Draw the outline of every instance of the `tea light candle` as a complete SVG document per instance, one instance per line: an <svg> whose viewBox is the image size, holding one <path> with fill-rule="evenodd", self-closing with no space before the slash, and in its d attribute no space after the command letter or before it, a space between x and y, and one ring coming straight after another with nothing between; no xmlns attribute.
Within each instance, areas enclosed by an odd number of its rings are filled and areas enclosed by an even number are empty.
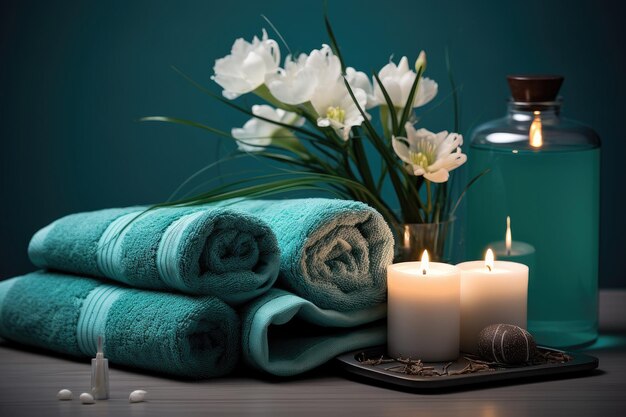
<svg viewBox="0 0 626 417"><path fill-rule="evenodd" d="M505 261L495 261L492 250L488 250L484 261L465 262L457 265L461 272L461 351L478 354L478 336L482 329L489 325L496 323L503 323L515 325L526 329L527 321L528 266L520 263Z"/></svg>
<svg viewBox="0 0 626 417"><path fill-rule="evenodd" d="M518 262L527 265L531 271L534 267L535 259L535 247L525 242L517 241L512 241L511 220L509 216L507 216L507 226L504 241L498 241L490 243L487 247L492 249L497 259Z"/></svg>
<svg viewBox="0 0 626 417"><path fill-rule="evenodd" d="M395 358L401 357L428 362L454 360L459 356L460 320L460 272L455 266L442 263L429 262L428 254L425 250L420 262L409 262L390 265L387 270L388 300L388 354Z"/></svg>

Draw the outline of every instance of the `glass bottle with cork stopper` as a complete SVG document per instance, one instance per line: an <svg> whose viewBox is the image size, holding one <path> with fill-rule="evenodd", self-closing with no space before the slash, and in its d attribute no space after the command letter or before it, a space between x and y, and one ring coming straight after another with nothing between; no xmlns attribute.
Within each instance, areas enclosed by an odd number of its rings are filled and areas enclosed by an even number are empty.
<svg viewBox="0 0 626 417"><path fill-rule="evenodd" d="M600 138L591 128L561 117L561 99L557 96L563 80L562 76L508 76L512 96L506 117L480 125L472 134L469 161L470 177L490 169L474 186L468 197L467 256L472 259L481 259L487 247L495 241L505 241L503 257L512 254L510 247L524 249L524 256L518 262L529 264L528 326L539 344L558 347L581 346L592 342L597 338L600 163ZM515 233L506 240L504 224L509 215L515 222Z"/></svg>

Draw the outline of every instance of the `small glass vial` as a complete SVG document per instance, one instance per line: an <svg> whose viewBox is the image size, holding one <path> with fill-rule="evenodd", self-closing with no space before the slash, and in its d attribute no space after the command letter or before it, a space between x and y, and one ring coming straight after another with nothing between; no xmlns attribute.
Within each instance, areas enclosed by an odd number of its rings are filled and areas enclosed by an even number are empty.
<svg viewBox="0 0 626 417"><path fill-rule="evenodd" d="M102 337L98 336L97 349L96 357L91 359L91 393L94 399L99 400L104 400L109 398L109 372L108 359L104 358Z"/></svg>
<svg viewBox="0 0 626 417"><path fill-rule="evenodd" d="M598 333L598 274L600 163L600 138L591 128L561 117L561 99L556 97L564 78L557 76L509 76L508 80L513 96L508 105L508 113L505 117L481 125L472 134L469 158L470 178L486 170L491 170L478 180L468 194L467 255L472 259L481 259L490 242L504 240L506 218L510 216L516 226L512 241L523 242L534 250L529 280L528 311L528 327L539 344L557 347L583 346L594 341Z"/></svg>

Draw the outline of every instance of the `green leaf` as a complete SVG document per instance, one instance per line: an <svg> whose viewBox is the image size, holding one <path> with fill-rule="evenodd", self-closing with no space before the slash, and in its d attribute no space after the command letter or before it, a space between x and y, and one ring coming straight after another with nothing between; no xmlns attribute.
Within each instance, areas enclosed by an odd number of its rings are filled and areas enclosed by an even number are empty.
<svg viewBox="0 0 626 417"><path fill-rule="evenodd" d="M189 120L170 117L162 116L150 116L141 118L138 120L142 122L151 121L171 123L189 126L202 129L210 132L219 136L225 137L230 139L234 139L231 134L194 121Z"/></svg>
<svg viewBox="0 0 626 417"><path fill-rule="evenodd" d="M285 39L280 32L272 22L265 15L261 14L261 17L269 24L272 29L277 35L287 50L290 55L293 55L290 48Z"/></svg>
<svg viewBox="0 0 626 417"><path fill-rule="evenodd" d="M403 110L401 118L395 134L399 136L407 121L413 109L414 98L423 72L423 66L421 66L412 85L407 101Z"/></svg>
<svg viewBox="0 0 626 417"><path fill-rule="evenodd" d="M341 64L342 72L345 74L346 67L337 42L328 16L328 3L326 0L324 3L324 19L326 28L330 41L330 45L334 53L338 58Z"/></svg>
<svg viewBox="0 0 626 417"><path fill-rule="evenodd" d="M272 136L272 143L269 145L259 146L259 148L264 148L288 151L300 156L305 160L309 160L312 156L308 150L299 142L298 138L291 134L287 134L283 136L277 135ZM237 142L240 140L228 133L197 122L188 120L162 116L150 116L139 119L139 121L151 121L164 122L178 124L202 129ZM247 139L265 139L265 137L250 137Z"/></svg>
<svg viewBox="0 0 626 417"><path fill-rule="evenodd" d="M256 155L273 160L305 168L312 171L316 171L314 165L309 162L283 154L262 151L257 153L251 156L256 156Z"/></svg>
<svg viewBox="0 0 626 417"><path fill-rule="evenodd" d="M354 161L361 176L365 184L372 192L376 192L376 189L369 165L366 153L361 138L355 138L353 137L350 141L354 154ZM355 130L357 128L352 128Z"/></svg>
<svg viewBox="0 0 626 417"><path fill-rule="evenodd" d="M232 160L248 156L243 153L234 152L229 155L203 167L190 176L182 183L178 186L176 190L172 193L168 199L168 201L172 199L188 184L202 174L212 168L216 166Z"/></svg>
<svg viewBox="0 0 626 417"><path fill-rule="evenodd" d="M231 183L225 183L225 178L240 177L242 176L247 177L258 177L261 171L256 169L252 170L238 171L235 173L231 173L223 174L218 177L213 177L200 183L187 191L183 194L181 194L176 198L181 199L188 198L197 195L203 191L209 189L214 189L227 186L230 186ZM219 186L212 185L218 180L221 182ZM174 198L171 198L166 201L174 201Z"/></svg>
<svg viewBox="0 0 626 417"><path fill-rule="evenodd" d="M250 116L267 122L272 124L296 131L322 141L326 141L326 138L301 127L287 124L263 117L255 115L252 111L238 105L212 92L196 82L177 68L172 66L173 69L187 81L202 92L234 109Z"/></svg>
<svg viewBox="0 0 626 417"><path fill-rule="evenodd" d="M389 95L379 77L377 73L373 71L373 74L382 92L385 99L392 123L392 132L398 132L398 125L397 114L393 103Z"/></svg>
<svg viewBox="0 0 626 417"><path fill-rule="evenodd" d="M460 110L459 103L458 94L455 81L453 75L450 62L449 51L447 46L445 50L445 55L446 67L450 84L451 84L453 99L454 126L454 132L459 132L460 126Z"/></svg>
<svg viewBox="0 0 626 417"><path fill-rule="evenodd" d="M344 76L344 83L355 105L364 119L363 123L368 131L370 139L389 166L389 172L390 178L403 213L414 213L421 222L421 216L419 212L420 207L419 196L414 200L410 198L406 195L406 189L402 184L395 169L399 161L390 154L391 151L380 137L371 123L367 115L358 102L351 87ZM400 170L406 177L406 173L400 164Z"/></svg>
<svg viewBox="0 0 626 417"><path fill-rule="evenodd" d="M474 177L473 179L469 181L460 195L451 211L450 210L449 217L453 217L455 213L462 200L469 189L472 185L491 170L492 169L488 168L483 171Z"/></svg>
<svg viewBox="0 0 626 417"><path fill-rule="evenodd" d="M156 206L189 205L199 205L239 197L255 197L264 196L281 192L293 191L305 187L316 187L321 190L326 190L328 184L340 185L349 190L362 192L373 206L380 211L382 215L390 221L397 221L392 211L362 184L356 181L332 174L316 173L294 171L283 174L276 174L246 179L223 186L202 194L190 198L162 204ZM276 176L277 180L241 187L247 182L252 182ZM284 178L286 175L295 177L289 178Z"/></svg>

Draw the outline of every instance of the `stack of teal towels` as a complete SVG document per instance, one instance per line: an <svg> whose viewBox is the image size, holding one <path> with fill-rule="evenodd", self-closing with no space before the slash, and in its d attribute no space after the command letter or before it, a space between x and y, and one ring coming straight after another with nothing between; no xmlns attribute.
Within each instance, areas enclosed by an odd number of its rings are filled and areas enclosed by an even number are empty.
<svg viewBox="0 0 626 417"><path fill-rule="evenodd" d="M329 199L294 199L290 200L234 200L211 206L139 207L103 210L66 216L37 231L27 248L31 261L43 270L0 282L0 337L76 356L95 356L97 336L103 336L105 355L114 363L185 377L206 378L229 374L241 360L253 368L284 377L305 372L348 350L385 343L386 267L393 258L393 236L380 213L359 202Z"/></svg>

